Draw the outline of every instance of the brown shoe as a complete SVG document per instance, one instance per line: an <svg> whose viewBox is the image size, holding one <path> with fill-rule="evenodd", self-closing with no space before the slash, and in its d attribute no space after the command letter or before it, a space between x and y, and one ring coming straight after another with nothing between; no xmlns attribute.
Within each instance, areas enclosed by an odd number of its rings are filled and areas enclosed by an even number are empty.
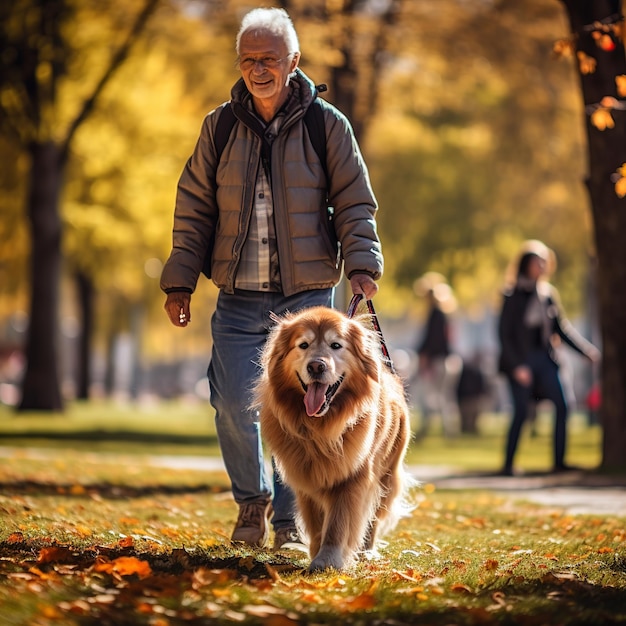
<svg viewBox="0 0 626 626"><path fill-rule="evenodd" d="M297 550L307 552L307 549L302 540L296 528L294 527L288 527L276 529L273 547L273 551L284 550Z"/></svg>
<svg viewBox="0 0 626 626"><path fill-rule="evenodd" d="M242 542L252 546L261 547L265 547L269 537L269 517L272 509L270 500L260 500L240 505L239 513L235 528L231 538L232 542Z"/></svg>

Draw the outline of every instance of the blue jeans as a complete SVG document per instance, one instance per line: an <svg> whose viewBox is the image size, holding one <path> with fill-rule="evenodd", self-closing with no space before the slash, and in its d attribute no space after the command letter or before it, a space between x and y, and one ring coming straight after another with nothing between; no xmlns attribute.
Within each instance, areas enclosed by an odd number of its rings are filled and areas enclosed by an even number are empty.
<svg viewBox="0 0 626 626"><path fill-rule="evenodd" d="M554 464L557 468L564 465L564 459L566 443L566 424L568 413L568 409L561 382L559 377L558 366L545 350L537 350L530 353L526 364L532 371L533 382L527 387L521 385L510 375L509 380L514 407L513 417L509 430L507 441L505 464L505 468L511 468L523 424L526 419L531 399L547 399L555 405L555 419L553 443L554 447Z"/></svg>
<svg viewBox="0 0 626 626"><path fill-rule="evenodd" d="M260 372L259 356L273 322L269 318L270 311L278 315L318 305L333 307L334 289L305 291L288 298L280 293L235 290L234 294L219 293L217 304L211 322L213 345L211 361L208 370L212 405L215 410L216 429L223 458L232 486L233 498L240 504L273 498L274 514L272 520L274 528L293 526L295 502L291 490L283 484L275 471L273 481L268 477L264 461L258 413L249 409L252 399L251 393L253 384Z"/></svg>

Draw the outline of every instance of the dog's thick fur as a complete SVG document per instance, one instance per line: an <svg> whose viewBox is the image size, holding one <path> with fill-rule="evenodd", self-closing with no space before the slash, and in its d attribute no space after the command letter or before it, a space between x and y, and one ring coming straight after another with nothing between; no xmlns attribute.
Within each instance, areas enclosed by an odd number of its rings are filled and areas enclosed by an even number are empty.
<svg viewBox="0 0 626 626"><path fill-rule="evenodd" d="M255 404L260 411L261 433L275 460L283 480L295 492L299 527L309 544L310 571L332 568L341 569L352 563L358 551L373 549L378 536L395 527L408 484L402 464L410 436L409 414L402 383L383 360L379 335L363 323L327 307L316 307L277 319L261 357L262 373L255 390Z"/></svg>

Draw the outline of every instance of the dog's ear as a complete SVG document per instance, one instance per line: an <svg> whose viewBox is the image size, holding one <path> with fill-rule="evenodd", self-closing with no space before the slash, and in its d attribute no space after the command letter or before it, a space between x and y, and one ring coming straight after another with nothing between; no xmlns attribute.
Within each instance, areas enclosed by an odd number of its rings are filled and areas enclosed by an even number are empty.
<svg viewBox="0 0 626 626"><path fill-rule="evenodd" d="M263 352L264 358L264 362L266 366L273 360L279 362L283 360L291 348L291 333L289 329L289 316L280 316L271 311L268 315L274 324L270 330L267 344Z"/></svg>
<svg viewBox="0 0 626 626"><path fill-rule="evenodd" d="M355 355L361 363L365 374L374 381L379 382L380 370L380 346L377 334L376 332L365 327L358 321L352 321L349 331L353 347L355 351Z"/></svg>

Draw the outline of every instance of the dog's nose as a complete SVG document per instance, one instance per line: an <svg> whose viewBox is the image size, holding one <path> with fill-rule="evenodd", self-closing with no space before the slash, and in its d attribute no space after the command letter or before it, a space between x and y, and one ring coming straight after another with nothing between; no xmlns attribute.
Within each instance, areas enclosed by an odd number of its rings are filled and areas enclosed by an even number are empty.
<svg viewBox="0 0 626 626"><path fill-rule="evenodd" d="M312 376L318 376L324 373L327 368L326 364L323 360L318 359L310 361L307 365L307 369L308 373Z"/></svg>

